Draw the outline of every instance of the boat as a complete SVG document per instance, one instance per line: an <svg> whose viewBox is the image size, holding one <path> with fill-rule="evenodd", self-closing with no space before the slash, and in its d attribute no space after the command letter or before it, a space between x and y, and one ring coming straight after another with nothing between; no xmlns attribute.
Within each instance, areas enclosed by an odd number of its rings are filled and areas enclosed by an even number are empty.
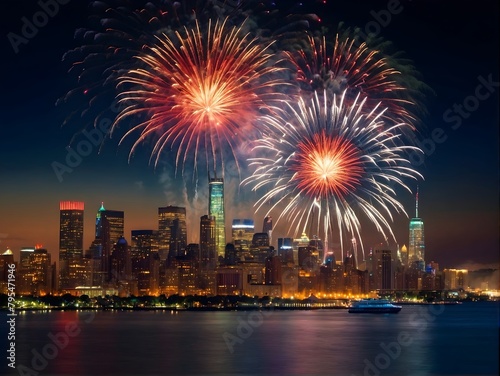
<svg viewBox="0 0 500 376"><path fill-rule="evenodd" d="M349 307L348 312L351 313L397 313L403 308L400 306L392 304L389 300L385 299L363 299L355 302Z"/></svg>

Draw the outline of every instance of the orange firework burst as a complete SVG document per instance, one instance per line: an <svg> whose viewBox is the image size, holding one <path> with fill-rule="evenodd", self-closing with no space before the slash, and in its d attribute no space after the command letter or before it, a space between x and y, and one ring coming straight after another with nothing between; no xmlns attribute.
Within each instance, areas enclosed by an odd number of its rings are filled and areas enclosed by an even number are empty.
<svg viewBox="0 0 500 376"><path fill-rule="evenodd" d="M363 173L362 164L358 149L350 142L338 136L328 136L324 130L321 133L313 135L311 139L300 141L297 147L298 151L295 156L294 164L289 167L296 172L293 178L297 180L297 188L306 194L324 198L334 195L341 197L345 195L359 184Z"/></svg>
<svg viewBox="0 0 500 376"><path fill-rule="evenodd" d="M202 32L198 23L195 28L184 28L184 34L176 32L176 39L165 35L157 40L157 44L148 48L147 53L137 56L143 67L131 70L119 79L119 88L133 85L119 94L120 101L128 105L115 120L114 128L125 119L138 116L141 121L126 132L122 139L137 131L141 131L131 150L131 155L140 143L150 136L157 136L152 155L157 165L161 153L168 146L177 148L176 165L182 160L183 167L189 155L193 154L195 169L202 149L206 152L207 169L211 159L215 171L220 161L224 172L223 149L228 146L236 162L235 150L237 141L241 142L249 137L255 129L254 122L261 111L274 111L273 101L279 96L275 87L284 83L279 79L273 79L268 76L283 70L271 62L271 56L267 51L270 45L261 46L257 40L242 34L242 27L226 27L226 22L209 22L207 32Z"/></svg>

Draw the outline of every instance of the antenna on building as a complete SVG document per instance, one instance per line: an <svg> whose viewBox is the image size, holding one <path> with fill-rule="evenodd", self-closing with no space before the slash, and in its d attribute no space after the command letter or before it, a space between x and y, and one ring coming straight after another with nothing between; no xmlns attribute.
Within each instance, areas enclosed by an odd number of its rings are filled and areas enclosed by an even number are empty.
<svg viewBox="0 0 500 376"><path fill-rule="evenodd" d="M416 206L415 217L418 218L418 202L419 196L418 198L419 188L417 184L416 197Z"/></svg>

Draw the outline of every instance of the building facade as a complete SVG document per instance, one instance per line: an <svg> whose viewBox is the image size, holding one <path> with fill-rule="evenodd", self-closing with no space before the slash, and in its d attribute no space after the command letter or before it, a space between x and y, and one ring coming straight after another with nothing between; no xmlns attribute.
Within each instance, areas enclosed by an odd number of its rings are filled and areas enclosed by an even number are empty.
<svg viewBox="0 0 500 376"><path fill-rule="evenodd" d="M224 257L226 244L225 225L224 196L224 183L222 178L209 178L209 215L215 218L216 228L215 226L216 240L216 249L218 257Z"/></svg>
<svg viewBox="0 0 500 376"><path fill-rule="evenodd" d="M425 246L424 229L424 225L423 220L419 218L418 207L418 190L417 188L416 200L416 204L415 217L410 220L409 227L409 236L408 257L408 261L409 265L411 264L418 263L419 269L423 271L425 270Z"/></svg>
<svg viewBox="0 0 500 376"><path fill-rule="evenodd" d="M232 223L232 242L236 250L238 259L242 259L249 258L250 250L254 233L254 221L251 219L234 219Z"/></svg>
<svg viewBox="0 0 500 376"><path fill-rule="evenodd" d="M205 215L200 218L200 265L202 269L207 269L212 270L216 268L217 262L216 237L216 228L215 217L207 215Z"/></svg>
<svg viewBox="0 0 500 376"><path fill-rule="evenodd" d="M60 220L59 243L59 281L61 289L75 288L79 283L74 272L81 263L83 256L84 215L84 203L75 201L62 201L60 204Z"/></svg>
<svg viewBox="0 0 500 376"><path fill-rule="evenodd" d="M158 208L158 236L159 256L161 261L166 260L171 263L176 257L178 252L181 252L186 249L187 243L186 207L168 206ZM172 253L171 250L171 244L173 244Z"/></svg>

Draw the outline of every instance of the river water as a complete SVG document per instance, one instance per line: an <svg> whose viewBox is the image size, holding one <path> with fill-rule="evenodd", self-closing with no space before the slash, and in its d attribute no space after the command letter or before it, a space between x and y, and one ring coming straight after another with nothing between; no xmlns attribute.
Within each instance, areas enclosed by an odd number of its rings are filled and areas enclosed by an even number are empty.
<svg viewBox="0 0 500 376"><path fill-rule="evenodd" d="M4 360L0 374L5 375L280 375L498 375L499 327L499 303L482 302L448 306L406 306L397 314L349 314L347 310L273 311L232 311L210 312L186 311L62 311L18 313L16 320L16 370L7 367L8 360ZM1 339L3 344L7 343L7 327L2 325Z"/></svg>

